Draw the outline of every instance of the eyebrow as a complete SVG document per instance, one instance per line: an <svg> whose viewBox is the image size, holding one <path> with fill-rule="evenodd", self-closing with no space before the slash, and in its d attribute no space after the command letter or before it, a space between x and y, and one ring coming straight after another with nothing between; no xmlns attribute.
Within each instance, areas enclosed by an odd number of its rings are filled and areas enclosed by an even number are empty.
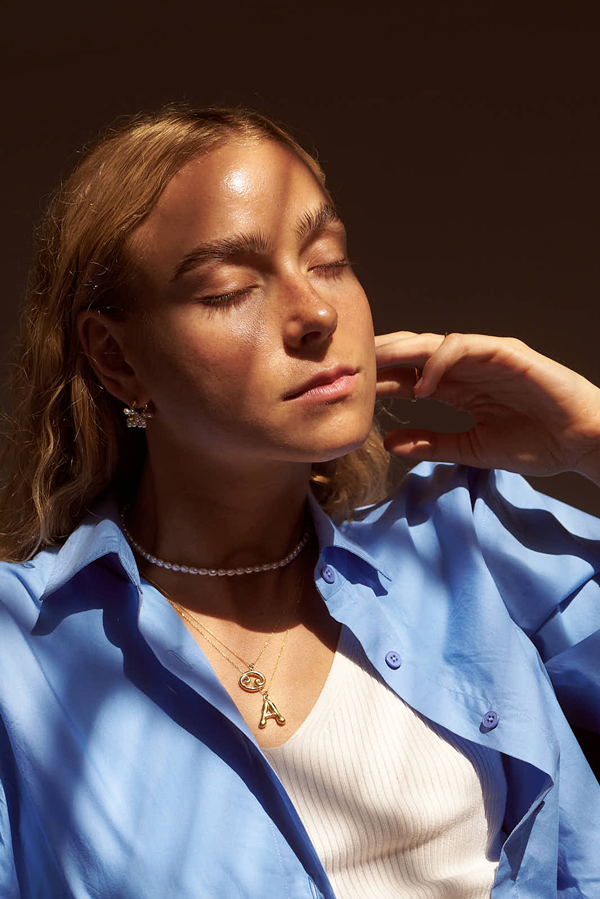
<svg viewBox="0 0 600 899"><path fill-rule="evenodd" d="M244 257L264 254L272 250L272 243L261 231L235 235L210 241L196 247L184 255L176 267L170 281L174 282L191 270L210 263L226 263ZM313 210L306 210L299 218L294 228L297 238L305 245L332 226L343 226L343 222L334 208L329 204L325 203Z"/></svg>

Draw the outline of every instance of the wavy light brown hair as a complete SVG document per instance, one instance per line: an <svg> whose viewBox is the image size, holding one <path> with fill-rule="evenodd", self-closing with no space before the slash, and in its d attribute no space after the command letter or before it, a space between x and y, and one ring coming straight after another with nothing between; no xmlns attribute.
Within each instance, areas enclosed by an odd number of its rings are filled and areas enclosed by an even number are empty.
<svg viewBox="0 0 600 899"><path fill-rule="evenodd" d="M77 314L85 308L99 308L122 319L132 304L127 288L129 273L124 251L129 238L155 206L170 179L187 162L236 137L266 139L278 142L293 151L314 174L334 209L319 163L281 127L252 109L210 107L198 110L170 106L152 114L136 116L108 129L85 153L70 177L53 196L39 230L39 248L22 311L20 337L12 381L14 409L3 457L0 499L0 559L19 562L31 558L38 550L66 539L97 497L111 486L121 501L130 501L141 475L146 451L145 432L126 430L121 403L102 388L80 345L76 328ZM339 520L351 518L355 509L385 496L389 459L376 422L362 448L331 462L314 464L311 476L314 494L323 508Z"/></svg>

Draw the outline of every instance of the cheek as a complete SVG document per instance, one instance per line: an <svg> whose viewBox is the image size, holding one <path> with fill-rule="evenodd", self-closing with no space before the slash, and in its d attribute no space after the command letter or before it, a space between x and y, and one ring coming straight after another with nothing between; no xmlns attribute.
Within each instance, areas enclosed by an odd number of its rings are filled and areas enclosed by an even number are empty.
<svg viewBox="0 0 600 899"><path fill-rule="evenodd" d="M144 353L146 379L157 403L169 403L179 405L202 405L208 408L224 410L235 403L238 407L247 392L252 397L261 386L261 371L264 376L264 350L257 339L248 333L232 333L217 322L211 327L209 322L204 323L202 329L189 322L170 322L157 323L146 343L152 348Z"/></svg>
<svg viewBox="0 0 600 899"><path fill-rule="evenodd" d="M360 287L350 298L350 302L346 303L344 311L344 317L346 324L346 331L351 334L354 342L360 346L363 354L375 364L375 354L374 331L371 307L365 293Z"/></svg>
<svg viewBox="0 0 600 899"><path fill-rule="evenodd" d="M354 306L354 318L351 323L352 331L356 340L360 342L360 348L366 384L366 391L369 403L375 403L377 369L373 322L371 308L365 293L361 290L360 296L356 296L356 302Z"/></svg>

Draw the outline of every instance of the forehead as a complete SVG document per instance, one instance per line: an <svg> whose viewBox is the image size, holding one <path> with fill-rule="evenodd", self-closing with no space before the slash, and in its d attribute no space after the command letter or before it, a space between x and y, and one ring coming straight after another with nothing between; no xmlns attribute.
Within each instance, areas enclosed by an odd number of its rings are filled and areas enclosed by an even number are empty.
<svg viewBox="0 0 600 899"><path fill-rule="evenodd" d="M313 173L292 151L272 141L247 140L231 142L201 157L195 158L182 167L170 181L152 212L134 234L131 243L132 250L141 249L147 262L153 257L171 258L199 242L221 238L242 231L259 230L275 238L293 224L304 209L324 201L325 194Z"/></svg>

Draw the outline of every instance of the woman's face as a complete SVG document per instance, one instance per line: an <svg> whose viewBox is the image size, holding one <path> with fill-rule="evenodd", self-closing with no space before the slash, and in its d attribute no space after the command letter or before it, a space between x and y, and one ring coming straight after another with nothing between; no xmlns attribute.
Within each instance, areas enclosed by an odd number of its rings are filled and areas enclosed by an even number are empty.
<svg viewBox="0 0 600 899"><path fill-rule="evenodd" d="M154 416L148 425L148 441L157 435L201 453L218 454L218 459L264 459L299 462L326 461L361 446L369 431L374 408L376 374L372 319L366 295L347 263L345 233L311 171L293 154L276 143L265 141L232 142L185 165L170 182L150 216L134 234L127 249L134 264L134 287L138 312L131 317L124 335L124 352L140 386L139 402L151 401ZM299 395L309 380L321 375L334 383Z"/></svg>

